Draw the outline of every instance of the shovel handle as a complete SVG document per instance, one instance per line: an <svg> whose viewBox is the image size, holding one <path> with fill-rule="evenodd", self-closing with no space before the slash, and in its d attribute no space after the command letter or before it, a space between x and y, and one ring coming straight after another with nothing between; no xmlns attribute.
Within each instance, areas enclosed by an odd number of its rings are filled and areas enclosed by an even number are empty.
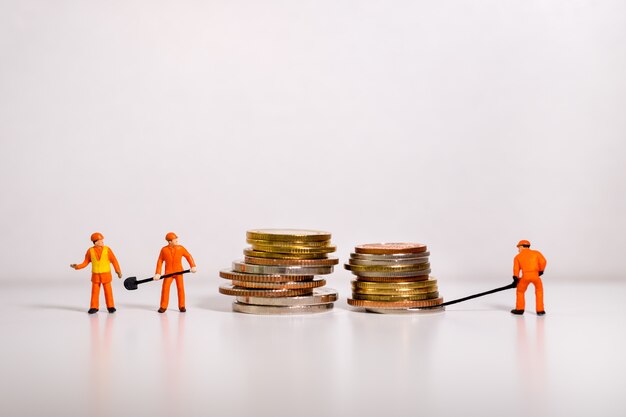
<svg viewBox="0 0 626 417"><path fill-rule="evenodd" d="M511 284L491 290L476 294L442 303L434 306L428 307L426 308L436 308L450 305L458 303L490 294L510 289L517 287L517 283L515 279Z"/></svg>
<svg viewBox="0 0 626 417"><path fill-rule="evenodd" d="M180 275L191 272L190 271L190 269L189 269L182 271L168 274L164 275L163 275L158 279L162 279L170 277L177 275ZM136 281L136 284L140 284L152 281L154 280L153 277L152 277Z"/></svg>

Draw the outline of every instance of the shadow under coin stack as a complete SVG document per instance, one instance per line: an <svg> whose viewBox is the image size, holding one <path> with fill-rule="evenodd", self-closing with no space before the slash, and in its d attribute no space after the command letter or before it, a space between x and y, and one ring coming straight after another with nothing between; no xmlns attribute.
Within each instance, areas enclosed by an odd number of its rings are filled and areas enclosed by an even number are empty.
<svg viewBox="0 0 626 417"><path fill-rule="evenodd" d="M283 314L300 314L321 312L331 310L338 294L335 290L322 288L326 283L325 279L316 278L317 275L331 274L339 259L327 256L337 249L330 243L331 234L323 231L285 229L256 229L247 232L247 242L252 246L244 250L245 259L233 262L232 269L220 271L220 277L231 280L233 284L220 286L219 292L226 295L235 296L236 300L233 304L233 310L241 313L278 315Z"/></svg>
<svg viewBox="0 0 626 417"><path fill-rule="evenodd" d="M444 301L439 296L436 280L429 277L430 270L429 255L426 245L415 243L378 243L355 246L355 252L351 253L349 263L344 267L358 277L352 281L352 298L348 299L348 304L357 307L363 307L368 311L378 313L403 313L410 312L443 310L443 307L429 308L440 304Z"/></svg>

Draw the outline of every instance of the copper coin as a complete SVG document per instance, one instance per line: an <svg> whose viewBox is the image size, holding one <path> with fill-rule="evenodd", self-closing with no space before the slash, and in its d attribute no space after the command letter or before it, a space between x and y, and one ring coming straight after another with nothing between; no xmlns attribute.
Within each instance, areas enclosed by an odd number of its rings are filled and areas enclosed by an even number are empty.
<svg viewBox="0 0 626 417"><path fill-rule="evenodd" d="M251 282L281 282L304 281L310 281L314 279L314 275L288 275L290 276L276 274L272 275L260 274L251 274L238 272L225 269L219 272L220 277L227 279Z"/></svg>
<svg viewBox="0 0 626 417"><path fill-rule="evenodd" d="M375 243L371 244L366 244L355 246L355 252L365 254L390 254L413 253L419 253L424 252L428 249L426 245L419 243Z"/></svg>
<svg viewBox="0 0 626 417"><path fill-rule="evenodd" d="M382 261L399 261L405 260L410 261L414 259L418 259L430 256L430 251L418 253L404 253L382 254L372 254L356 253L354 252L350 253L350 258L357 260Z"/></svg>
<svg viewBox="0 0 626 417"><path fill-rule="evenodd" d="M314 259L283 259L261 258L246 256L245 258L245 262L250 264L261 265L291 266L329 266L336 265L340 262L338 258Z"/></svg>
<svg viewBox="0 0 626 417"><path fill-rule="evenodd" d="M314 291L310 289L276 290L266 289L248 289L226 284L219 287L219 292L223 294L231 296L250 297L290 297L307 295L311 295Z"/></svg>
<svg viewBox="0 0 626 417"><path fill-rule="evenodd" d="M310 289L324 286L326 284L326 280L322 279L318 279L320 280L308 281L275 283L277 282L257 282L241 281L233 280L232 284L237 287L247 288L270 289L282 290L297 289Z"/></svg>
<svg viewBox="0 0 626 417"><path fill-rule="evenodd" d="M363 307L394 309L420 308L425 307L431 307L439 305L444 301L442 297L434 299L428 300L410 301L406 301L384 302L379 301L357 300L348 298L347 301L349 305L357 307Z"/></svg>
<svg viewBox="0 0 626 417"><path fill-rule="evenodd" d="M380 266L399 265L416 265L430 262L428 257L423 257L421 258L414 258L404 259L396 260L398 259L386 260L378 260L374 261L370 260L354 259L349 259L349 265L376 265Z"/></svg>

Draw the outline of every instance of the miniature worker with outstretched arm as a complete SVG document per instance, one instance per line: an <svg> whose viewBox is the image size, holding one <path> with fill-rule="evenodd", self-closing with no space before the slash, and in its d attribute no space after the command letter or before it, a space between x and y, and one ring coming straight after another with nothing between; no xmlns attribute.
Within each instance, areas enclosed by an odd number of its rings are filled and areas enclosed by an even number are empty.
<svg viewBox="0 0 626 417"><path fill-rule="evenodd" d="M156 267L156 271L153 279L158 280L161 276L163 263L165 263L165 274L168 274L183 271L182 262L183 256L190 265L190 272L196 273L196 265L190 253L182 246L178 244L178 237L174 232L168 232L165 238L169 245L163 247L160 252ZM168 306L170 289L172 280L176 279L176 284L178 300L178 304L180 312L186 312L183 275L176 275L171 277L165 278L163 280L159 313L165 312Z"/></svg>
<svg viewBox="0 0 626 417"><path fill-rule="evenodd" d="M521 240L517 245L519 253L514 259L513 274L513 279L518 281L516 289L516 308L510 312L519 315L523 314L525 309L525 293L530 283L535 286L536 308L537 315L544 315L545 311L543 301L543 286L540 276L543 275L547 262L543 255L538 251L530 249L530 242L526 240Z"/></svg>
<svg viewBox="0 0 626 417"><path fill-rule="evenodd" d="M118 262L112 250L108 247L104 245L104 238L102 234L96 232L91 235L91 240L94 246L87 250L83 263L79 264L69 264L74 269L79 270L85 268L90 262L92 265L92 279L91 277L92 287L89 314L95 314L99 309L99 303L100 285L104 287L105 300L107 307L109 313L114 313L116 310L113 297L111 283L112 279L110 263L112 263L117 274L120 279L122 278L122 273Z"/></svg>

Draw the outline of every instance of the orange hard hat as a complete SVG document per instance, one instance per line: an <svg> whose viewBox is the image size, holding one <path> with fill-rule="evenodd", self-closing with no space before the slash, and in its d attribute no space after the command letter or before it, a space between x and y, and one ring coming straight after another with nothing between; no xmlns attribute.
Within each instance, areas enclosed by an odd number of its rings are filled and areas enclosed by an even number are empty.
<svg viewBox="0 0 626 417"><path fill-rule="evenodd" d="M529 241L527 240L520 240L517 245L517 247L522 246L529 246L531 245Z"/></svg>
<svg viewBox="0 0 626 417"><path fill-rule="evenodd" d="M166 241L170 241L175 239L179 237L175 234L176 233L170 232L166 234L165 239Z"/></svg>
<svg viewBox="0 0 626 417"><path fill-rule="evenodd" d="M99 240L104 239L104 237L101 233L97 232L96 232L91 235L91 241L94 242Z"/></svg>

